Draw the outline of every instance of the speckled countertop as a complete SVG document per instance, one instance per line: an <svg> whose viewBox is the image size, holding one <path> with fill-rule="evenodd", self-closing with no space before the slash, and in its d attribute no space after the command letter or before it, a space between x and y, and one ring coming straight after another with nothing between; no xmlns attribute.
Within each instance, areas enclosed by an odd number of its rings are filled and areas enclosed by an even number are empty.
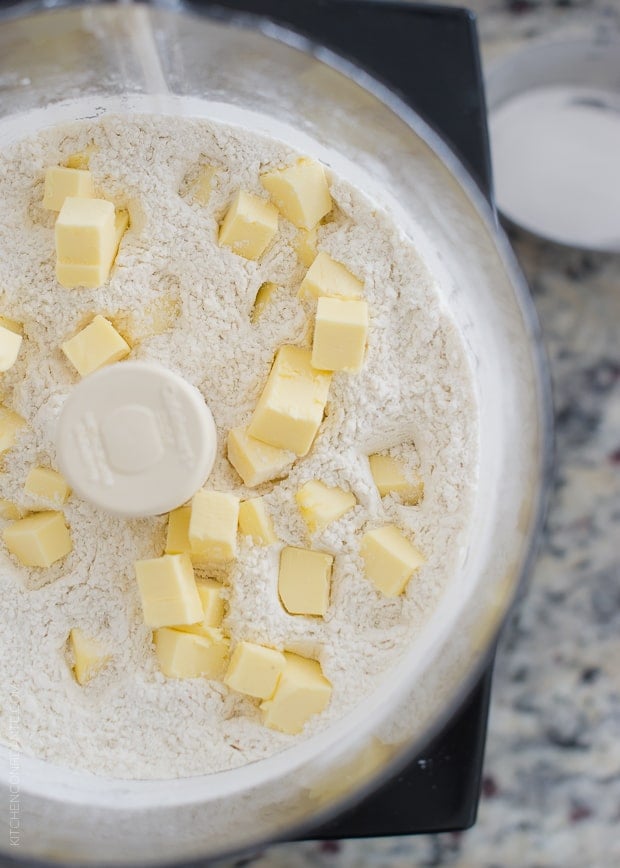
<svg viewBox="0 0 620 868"><path fill-rule="evenodd" d="M470 868L561 866L565 868L611 868L620 865L620 256L593 255L563 250L512 231L511 238L531 286L542 324L554 376L557 429L557 476L546 535L527 597L505 631L496 667L482 797L477 826L462 834L340 842L291 844L273 847L254 863L255 868L285 868L377 866L396 868L419 866L466 866ZM468 5L478 13L484 60L486 64L528 39L583 27L620 27L620 0L470 0Z"/></svg>

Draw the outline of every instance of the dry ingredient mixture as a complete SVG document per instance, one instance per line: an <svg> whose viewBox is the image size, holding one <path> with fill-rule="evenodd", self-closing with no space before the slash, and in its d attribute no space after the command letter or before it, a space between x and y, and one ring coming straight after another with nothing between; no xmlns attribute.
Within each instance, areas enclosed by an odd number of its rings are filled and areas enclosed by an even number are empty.
<svg viewBox="0 0 620 868"><path fill-rule="evenodd" d="M334 209L318 228L317 244L362 280L370 314L368 345L362 371L333 375L325 418L310 454L297 460L286 479L246 489L225 456L228 430L249 423L277 349L285 344L312 345L311 318L296 294L307 269L297 254L298 229L281 217L275 241L258 261L249 261L218 243L218 226L239 188L266 197L258 175L294 162L299 155L283 144L242 129L201 121L151 116L108 116L102 120L55 128L10 147L0 165L0 314L23 323L24 341L16 364L0 378L0 401L28 421L12 449L3 455L0 496L28 510L41 505L24 491L24 481L33 466L55 467L54 429L62 404L80 378L59 347L97 314L107 317L132 347L129 359L158 361L199 388L215 417L220 451L206 487L247 497L263 495L280 543L265 547L241 537L236 561L207 575L224 581L226 604L225 631L233 643L246 640L316 658L334 689L326 711L309 719L304 736L321 730L371 694L428 619L462 556L476 476L476 409L469 370L460 340L416 251L388 215L347 182L329 176ZM0 550L0 677L5 691L17 691L21 709L18 747L27 754L101 774L127 778L175 777L223 770L266 757L294 743L297 737L263 727L258 702L214 680L165 678L156 662L150 629L145 626L133 566L137 559L160 557L164 550L167 517L127 520L108 515L72 495L62 508L73 539L73 552L48 569L26 568ZM99 289L65 289L55 280L54 213L42 207L44 170L87 148L98 195L129 211L130 220L110 280ZM324 618L287 614L277 596L278 562L282 545L310 547L335 555L329 608ZM365 530L389 522L401 527L427 559L400 596L389 600L365 576L358 543ZM358 504L310 539L294 497L301 485L313 479L353 492ZM405 505L393 496L379 497L367 456L378 451L398 457L410 478L421 477L425 494L417 505ZM110 659L91 681L78 685L68 660L67 637L74 627L99 641ZM216 167L207 204L197 183L205 166ZM265 281L277 286L257 317L253 302ZM9 742L8 723L0 709L0 740Z"/></svg>

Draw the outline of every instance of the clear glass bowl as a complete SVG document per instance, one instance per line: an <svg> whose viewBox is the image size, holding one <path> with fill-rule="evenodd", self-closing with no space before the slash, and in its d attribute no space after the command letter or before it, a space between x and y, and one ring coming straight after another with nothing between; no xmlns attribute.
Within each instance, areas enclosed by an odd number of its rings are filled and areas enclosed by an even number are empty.
<svg viewBox="0 0 620 868"><path fill-rule="evenodd" d="M388 777L420 750L454 711L484 665L532 557L533 542L540 527L551 453L549 388L536 318L528 290L491 209L455 157L430 128L394 95L348 63L267 22L247 16L196 17L176 2L168 7L97 4L49 9L50 3L26 3L10 10L0 24L0 146L47 125L111 111L171 113L239 120L294 143L321 158L395 212L405 229L414 225L417 246L439 282L461 333L475 375L480 417L480 475L470 539L459 570L433 617L378 691L330 729L270 759L214 775L163 781L110 780L65 769L21 755L17 777L10 770L10 751L1 748L1 792L6 805L15 786L20 790L22 836L19 848L11 849L7 835L0 846L16 856L74 864L115 863L145 865L213 857L295 834L339 810Z"/></svg>

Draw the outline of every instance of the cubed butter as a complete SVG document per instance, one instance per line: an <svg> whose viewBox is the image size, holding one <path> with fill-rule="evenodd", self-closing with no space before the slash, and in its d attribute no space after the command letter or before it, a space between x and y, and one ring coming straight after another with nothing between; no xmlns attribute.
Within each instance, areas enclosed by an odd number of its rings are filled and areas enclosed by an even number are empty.
<svg viewBox="0 0 620 868"><path fill-rule="evenodd" d="M25 512L16 504L6 499L0 499L0 519L13 521L22 518Z"/></svg>
<svg viewBox="0 0 620 868"><path fill-rule="evenodd" d="M68 168L77 169L87 169L89 168L91 156L95 153L97 149L95 144L91 143L82 150L71 154L67 158L65 163Z"/></svg>
<svg viewBox="0 0 620 868"><path fill-rule="evenodd" d="M194 199L200 204L206 206L209 202L213 187L213 183L218 170L217 168L209 165L202 165L199 170L197 179L194 188Z"/></svg>
<svg viewBox="0 0 620 868"><path fill-rule="evenodd" d="M237 691L253 697L265 700L272 697L276 689L280 677L286 666L286 659L283 653L274 649L242 640L234 649L224 680L227 685Z"/></svg>
<svg viewBox="0 0 620 868"><path fill-rule="evenodd" d="M229 246L233 252L250 260L257 260L265 251L273 239L278 229L278 211L271 203L257 196L241 190L234 199L221 225L219 235L219 244Z"/></svg>
<svg viewBox="0 0 620 868"><path fill-rule="evenodd" d="M87 169L59 166L47 168L45 179L43 207L56 211L60 211L67 197L94 198L94 186L91 173Z"/></svg>
<svg viewBox="0 0 620 868"><path fill-rule="evenodd" d="M235 558L237 553L237 534L239 507L239 498L231 494L203 489L197 492L192 500L189 528L189 537L191 550L206 560L215 563L227 562Z"/></svg>
<svg viewBox="0 0 620 868"><path fill-rule="evenodd" d="M259 497L241 502L239 506L239 528L242 535L251 536L254 543L263 546L267 546L278 541L271 517L267 511L263 497Z"/></svg>
<svg viewBox="0 0 620 868"><path fill-rule="evenodd" d="M357 501L353 493L345 491L337 487L330 487L317 480L310 480L301 487L296 494L296 500L302 516L308 527L310 534L323 529L332 522L339 518L356 505Z"/></svg>
<svg viewBox="0 0 620 868"><path fill-rule="evenodd" d="M57 505L61 505L65 503L70 494L70 488L60 473L51 468L38 466L40 467L33 467L29 472L25 482L24 491L31 496L41 498Z"/></svg>
<svg viewBox="0 0 620 868"><path fill-rule="evenodd" d="M331 683L326 679L318 662L285 651L286 665L278 682L274 696L260 704L264 714L263 721L266 726L293 735L301 732L309 718L324 711L330 701L332 689Z"/></svg>
<svg viewBox="0 0 620 868"><path fill-rule="evenodd" d="M128 355L131 350L128 344L105 317L97 314L92 322L61 346L62 351L81 376L85 376L108 364L118 361Z"/></svg>
<svg viewBox="0 0 620 868"><path fill-rule="evenodd" d="M4 453L14 445L19 431L26 425L26 421L15 412L1 405L0 406L0 454Z"/></svg>
<svg viewBox="0 0 620 868"><path fill-rule="evenodd" d="M201 621L203 614L203 607L197 587L191 560L188 554L174 554L152 559L135 561L135 571L142 604L145 624L153 628L178 625L192 625Z"/></svg>
<svg viewBox="0 0 620 868"><path fill-rule="evenodd" d="M333 204L323 166L319 162L306 158L301 158L292 166L263 174L260 179L263 186L270 194L273 201L285 218L298 227L304 229L311 229L327 214L332 210Z"/></svg>
<svg viewBox="0 0 620 868"><path fill-rule="evenodd" d="M173 554L190 553L189 532L189 524L191 513L191 506L182 506L170 512L168 519L167 535L165 549L165 554Z"/></svg>
<svg viewBox="0 0 620 868"><path fill-rule="evenodd" d="M22 323L8 317L0 316L0 326L13 332L22 336L23 332L23 327Z"/></svg>
<svg viewBox="0 0 620 868"><path fill-rule="evenodd" d="M227 455L229 461L247 486L252 487L283 476L287 473L296 457L294 452L278 448L270 445L249 435L247 428L237 427L229 431L227 442Z"/></svg>
<svg viewBox="0 0 620 868"><path fill-rule="evenodd" d="M366 574L380 592L389 597L396 597L402 593L416 570L424 564L425 560L421 554L395 525L387 525L368 532L361 539L361 554L364 561Z"/></svg>
<svg viewBox="0 0 620 868"><path fill-rule="evenodd" d="M255 299L251 316L252 323L256 323L275 294L278 288L277 284L270 282L265 282L260 286Z"/></svg>
<svg viewBox="0 0 620 868"><path fill-rule="evenodd" d="M323 417L331 380L331 373L315 369L312 365L310 350L294 346L283 346L278 351L264 389L260 397L248 428L249 435L278 448L292 451L299 456L306 455L312 445Z"/></svg>
<svg viewBox="0 0 620 868"><path fill-rule="evenodd" d="M217 628L211 628L208 635L201 635L163 627L154 632L154 642L159 665L165 676L172 678L191 678L204 677L208 679L220 679L225 672L229 648L229 642Z"/></svg>
<svg viewBox="0 0 620 868"><path fill-rule="evenodd" d="M363 292L363 282L356 277L341 263L333 259L326 252L319 252L307 272L301 284L299 293L301 297L312 298L329 297L345 299L361 299Z"/></svg>
<svg viewBox="0 0 620 868"><path fill-rule="evenodd" d="M318 253L317 245L318 241L317 234L317 227L309 230L300 230L298 234L296 245L296 252L301 263L308 268L312 265Z"/></svg>
<svg viewBox="0 0 620 868"><path fill-rule="evenodd" d="M26 566L47 568L71 552L73 547L70 532L66 526L63 513L54 511L46 511L33 514L14 522L3 530L3 536L6 547L22 564Z"/></svg>
<svg viewBox="0 0 620 868"><path fill-rule="evenodd" d="M313 367L325 370L338 371L357 371L362 367L368 331L368 304L364 301L344 300L326 297L320 297L317 306L311 362Z"/></svg>
<svg viewBox="0 0 620 868"><path fill-rule="evenodd" d="M381 497L385 497L389 494L395 494L404 504L415 505L422 499L424 489L423 482L419 479L414 482L409 482L406 477L401 463L391 456L378 454L369 455L370 470Z"/></svg>
<svg viewBox="0 0 620 868"><path fill-rule="evenodd" d="M289 614L324 616L328 608L333 560L333 556L323 552L288 546L281 551L278 581L278 591L282 604Z"/></svg>
<svg viewBox="0 0 620 868"><path fill-rule="evenodd" d="M221 626L224 615L224 599L222 594L223 588L220 582L212 579L197 579L196 583L203 609L203 616L201 621L193 625L179 625L175 628L185 631L210 636L212 628L217 628Z"/></svg>
<svg viewBox="0 0 620 868"><path fill-rule="evenodd" d="M4 372L8 370L15 364L22 342L22 336L11 329L0 325L0 372Z"/></svg>
<svg viewBox="0 0 620 868"><path fill-rule="evenodd" d="M126 211L116 213L112 203L102 199L88 199L68 197L63 204L55 224L56 250L57 255L56 274L57 279L62 286L69 288L77 286L99 287L108 279L121 239L128 225L129 217Z"/></svg>
<svg viewBox="0 0 620 868"><path fill-rule="evenodd" d="M94 677L110 658L110 655L106 654L98 641L87 637L80 628L73 628L69 634L69 646L73 660L72 669L76 680L80 685L84 685Z"/></svg>

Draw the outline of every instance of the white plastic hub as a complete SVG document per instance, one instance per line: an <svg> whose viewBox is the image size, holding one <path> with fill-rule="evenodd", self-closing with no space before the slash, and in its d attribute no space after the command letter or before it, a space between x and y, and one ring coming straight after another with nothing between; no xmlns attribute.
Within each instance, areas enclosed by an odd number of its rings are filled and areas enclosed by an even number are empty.
<svg viewBox="0 0 620 868"><path fill-rule="evenodd" d="M126 517L143 517L167 512L186 502L204 483L211 471L215 459L217 438L213 417L198 390L175 373L154 364L138 362L120 362L104 368L85 378L73 390L64 405L59 420L56 440L58 465L66 480L78 496L111 513Z"/></svg>

